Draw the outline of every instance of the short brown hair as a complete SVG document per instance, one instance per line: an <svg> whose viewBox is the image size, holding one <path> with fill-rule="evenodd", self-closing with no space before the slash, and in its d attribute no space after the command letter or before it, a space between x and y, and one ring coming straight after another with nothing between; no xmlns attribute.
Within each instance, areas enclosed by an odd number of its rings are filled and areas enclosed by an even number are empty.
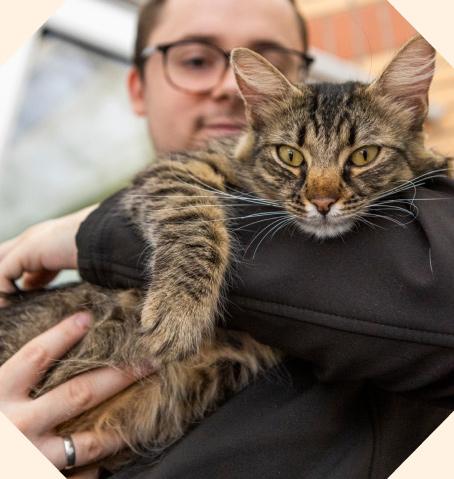
<svg viewBox="0 0 454 479"><path fill-rule="evenodd" d="M144 63L141 55L143 50L147 45L150 34L157 23L162 9L166 1L167 0L148 0L143 5L140 10L135 44L133 62L143 76L143 71ZM306 50L308 46L308 35L306 22L296 5L295 0L289 0L295 11L304 48Z"/></svg>

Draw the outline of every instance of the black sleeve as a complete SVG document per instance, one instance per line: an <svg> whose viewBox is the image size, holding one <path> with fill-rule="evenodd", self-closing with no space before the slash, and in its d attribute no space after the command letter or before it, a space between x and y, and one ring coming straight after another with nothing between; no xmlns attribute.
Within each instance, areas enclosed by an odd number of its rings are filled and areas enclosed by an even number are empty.
<svg viewBox="0 0 454 479"><path fill-rule="evenodd" d="M235 231L247 254L238 258L226 303L228 327L249 331L257 339L310 362L320 380L367 380L387 390L416 393L421 397L454 408L454 221L454 182L441 178L426 188L418 188L415 204L419 210L416 219L406 216L399 219L407 225L400 226L388 220L379 221L374 229L363 225L339 239L317 242L290 228L266 239L257 247L256 228L248 228L249 219ZM106 286L124 287L144 284L143 261L144 242L123 216L112 213L122 193L106 202L85 221L78 234L79 262L82 276L87 280Z"/></svg>
<svg viewBox="0 0 454 479"><path fill-rule="evenodd" d="M76 237L78 252L78 269L83 279L92 283L111 288L117 288L144 287L146 282L145 265L148 254L146 245L139 233L121 212L120 201L125 190L121 190L103 202L97 209L93 211L81 225Z"/></svg>

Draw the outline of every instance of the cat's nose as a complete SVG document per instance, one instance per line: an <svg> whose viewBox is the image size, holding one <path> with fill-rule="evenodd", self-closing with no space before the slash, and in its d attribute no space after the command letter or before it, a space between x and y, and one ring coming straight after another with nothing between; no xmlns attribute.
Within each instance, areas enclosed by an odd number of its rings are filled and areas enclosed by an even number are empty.
<svg viewBox="0 0 454 479"><path fill-rule="evenodd" d="M315 197L311 199L311 202L315 205L317 209L322 215L326 215L330 211L331 207L335 204L338 198L326 197Z"/></svg>

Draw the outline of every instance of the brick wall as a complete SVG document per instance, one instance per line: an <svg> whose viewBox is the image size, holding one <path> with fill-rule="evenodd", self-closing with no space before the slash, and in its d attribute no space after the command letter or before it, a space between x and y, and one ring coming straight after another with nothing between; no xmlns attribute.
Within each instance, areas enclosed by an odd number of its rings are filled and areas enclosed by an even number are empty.
<svg viewBox="0 0 454 479"><path fill-rule="evenodd" d="M311 44L323 50L328 51L342 58L357 60L367 56L373 55L399 46L415 34L415 30L387 1L381 0L376 1L317 0L318 8L314 8L314 0L300 0L299 4L302 12L307 17ZM320 7L325 3L325 9Z"/></svg>

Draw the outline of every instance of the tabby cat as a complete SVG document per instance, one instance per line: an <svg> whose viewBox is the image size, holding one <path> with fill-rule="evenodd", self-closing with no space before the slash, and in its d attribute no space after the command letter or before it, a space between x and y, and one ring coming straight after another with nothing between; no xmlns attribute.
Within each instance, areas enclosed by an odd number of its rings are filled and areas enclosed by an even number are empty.
<svg viewBox="0 0 454 479"><path fill-rule="evenodd" d="M367 221L379 207L389 209L388 197L434 174L447 171L448 160L425 148L422 128L428 106L427 95L434 71L435 50L418 35L402 48L377 80L369 85L356 82L293 85L273 66L257 54L246 49L234 49L231 62L246 109L248 128L240 137L214 142L203 151L174 153L163 157L136 178L124 199L124 212L139 228L153 250L149 263L150 287L144 292L137 290L109 290L84 283L54 291L38 292L9 297L11 305L0 311L0 364L30 339L82 307L94 313L95 323L88 335L62 361L58 361L32 394L38 396L75 375L101 365L134 365L139 369L145 359L160 368L158 372L138 382L103 404L60 426L57 431L63 435L90 428L115 430L130 446L103 463L112 469L144 452L158 454L182 436L189 427L231 395L243 388L258 375L281 362L281 353L257 342L246 334L215 328L216 319L221 316L222 296L229 267L238 256L232 225L238 203L281 211L282 219L297 225L306 233L321 240L346 234L357 221ZM263 220L265 213L256 215Z"/></svg>

